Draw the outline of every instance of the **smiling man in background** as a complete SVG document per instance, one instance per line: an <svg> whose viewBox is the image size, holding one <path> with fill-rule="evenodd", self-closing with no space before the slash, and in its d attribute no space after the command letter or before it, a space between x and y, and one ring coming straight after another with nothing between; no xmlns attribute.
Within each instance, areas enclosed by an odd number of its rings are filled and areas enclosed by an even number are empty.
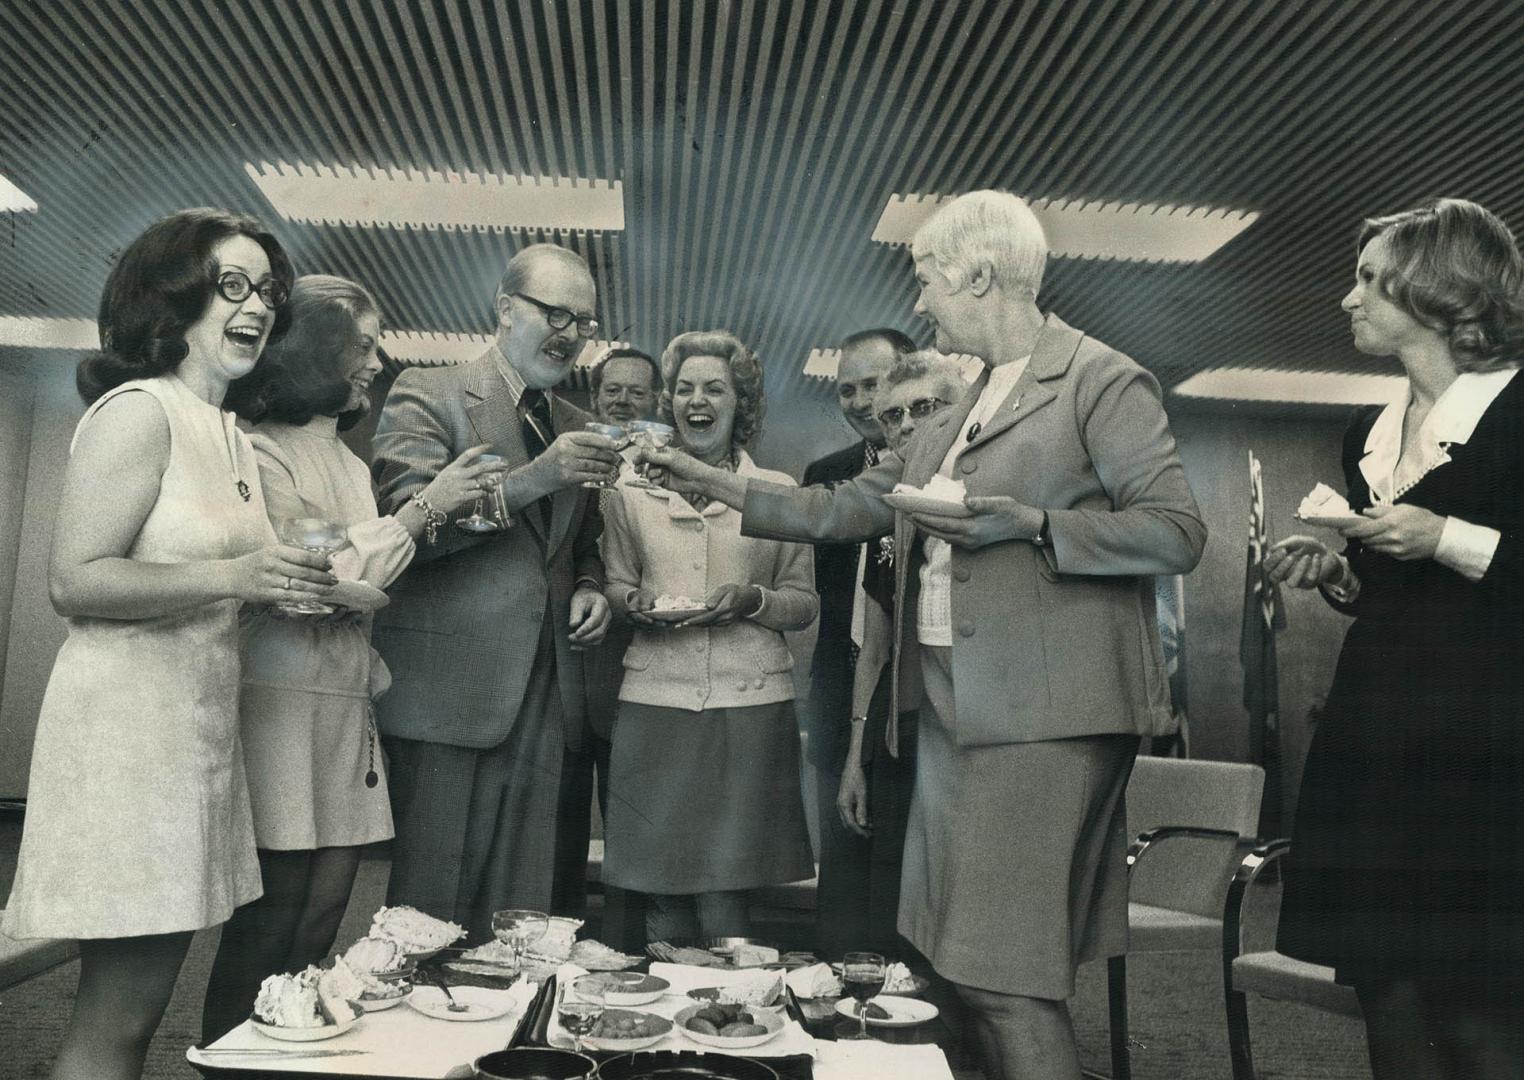
<svg viewBox="0 0 1524 1080"><path fill-rule="evenodd" d="M564 747L579 748L584 726L584 689L580 650L600 642L610 621L596 541L602 528L595 497L582 482L609 479L620 460L611 440L581 430L591 415L546 392L566 378L587 339L596 332L594 281L583 259L565 248L536 243L510 259L495 296L496 341L474 362L452 367L405 370L389 393L374 440L373 470L382 513L395 512L466 448L486 444L508 463L499 494L510 519L503 530L484 534L463 531L425 504L432 526L376 623L374 638L393 674L393 685L378 705L377 722L387 749L395 827L387 904L405 903L465 925L474 941L491 939L490 914L504 908L548 909L551 905L557 811Z"/></svg>
<svg viewBox="0 0 1524 1080"><path fill-rule="evenodd" d="M854 606L860 604L863 551L862 544L819 544L815 551L815 582L821 601L819 631L812 661L810 691L804 710L808 762L815 767L820 869L817 891L817 945L822 954L836 959L846 950L863 947L869 932L868 906L870 847L864 839L845 829L835 808L849 740L854 657L860 641L853 641ZM878 328L852 334L841 342L836 391L843 418L859 439L853 443L810 464L803 474L803 485L834 484L851 479L876 462L886 440L877 417L877 399L887 373L900 357L914 351L914 342L898 329Z"/></svg>

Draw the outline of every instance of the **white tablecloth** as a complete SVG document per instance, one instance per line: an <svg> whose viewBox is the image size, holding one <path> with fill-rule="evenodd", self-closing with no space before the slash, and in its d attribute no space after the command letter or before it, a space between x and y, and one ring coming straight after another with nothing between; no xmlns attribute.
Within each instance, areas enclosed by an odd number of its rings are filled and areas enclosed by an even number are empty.
<svg viewBox="0 0 1524 1080"><path fill-rule="evenodd" d="M339 1057L288 1055L207 1054L192 1046L185 1055L191 1063L221 1068L401 1077L434 1080L472 1077L472 1062L481 1055L505 1048L539 987L521 982L503 991L490 991L513 1003L508 1013L492 1020L464 1022L435 1019L404 1004L382 1011L366 1013L351 1029L333 1038L307 1043L282 1042L260 1032L247 1021L214 1043L212 1049L357 1050L364 1053Z"/></svg>

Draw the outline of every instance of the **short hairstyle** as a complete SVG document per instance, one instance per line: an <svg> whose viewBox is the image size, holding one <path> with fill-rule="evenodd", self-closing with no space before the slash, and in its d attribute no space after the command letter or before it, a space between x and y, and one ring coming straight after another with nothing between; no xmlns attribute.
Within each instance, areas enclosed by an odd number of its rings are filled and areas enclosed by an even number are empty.
<svg viewBox="0 0 1524 1080"><path fill-rule="evenodd" d="M551 257L576 266L591 276L591 271L586 260L578 253L562 246L549 243L537 243L524 247L510 258L501 277L494 299L494 303L504 296L525 291L532 274L534 263L542 257Z"/></svg>
<svg viewBox="0 0 1524 1080"><path fill-rule="evenodd" d="M902 356L914 352L916 348L914 341L906 334L898 329L884 327L862 330L849 335L840 342L839 348L842 352L860 345L880 340L888 344L895 353Z"/></svg>
<svg viewBox="0 0 1524 1080"><path fill-rule="evenodd" d="M1016 195L1004 191L982 190L963 194L938 210L917 229L912 242L912 253L930 255L942 271L952 277L965 277L981 263L987 262L993 267L994 279L1006 289L1027 290L1035 297L1042 283L1049 248L1043 228L1028 204Z"/></svg>
<svg viewBox="0 0 1524 1080"><path fill-rule="evenodd" d="M663 385L662 373L658 362L648 354L640 350L632 348L615 348L606 353L593 368L590 375L590 383L593 395L597 395L601 388L606 367L613 361L621 359L636 359L644 361L650 368L652 375L652 390L659 393Z"/></svg>
<svg viewBox="0 0 1524 1080"><path fill-rule="evenodd" d="M953 402L962 397L967 388L967 384L956 361L932 349L916 351L901 358L885 375L885 385L891 387L925 377L930 377L937 381L939 393L945 401Z"/></svg>
<svg viewBox="0 0 1524 1080"><path fill-rule="evenodd" d="M1441 197L1404 212L1364 220L1359 234L1358 251L1379 235L1386 238L1391 264L1378 283L1383 294L1420 323L1445 336L1458 369L1475 373L1517 366L1524 358L1524 263L1513 234L1497 216L1474 202Z"/></svg>
<svg viewBox="0 0 1524 1080"><path fill-rule="evenodd" d="M729 371L737 399L736 413L732 431L732 449L744 448L750 444L759 432L764 414L763 374L759 360L737 337L727 330L685 332L672 339L662 354L661 369L665 385L660 398L660 413L666 422L675 424L671 391L684 362L692 356L716 356L724 361Z"/></svg>
<svg viewBox="0 0 1524 1080"><path fill-rule="evenodd" d="M267 349L254 370L230 384L223 406L253 424L269 421L300 425L319 415L339 416L341 427L349 427L367 412L366 407L342 413L351 394L350 369L361 342L359 319L380 312L375 299L364 287L348 279L327 275L305 275L295 280L289 305L291 324L287 335Z"/></svg>
<svg viewBox="0 0 1524 1080"><path fill-rule="evenodd" d="M275 237L254 217L222 209L196 208L176 212L155 222L125 248L107 278L97 313L102 349L88 354L77 364L76 387L87 405L115 387L133 379L150 378L176 372L189 352L184 335L204 315L216 290L217 269L212 251L230 236L245 235L260 245L270 261L272 278L289 289L294 275L291 262ZM282 337L290 321L288 305L277 307L267 346Z"/></svg>

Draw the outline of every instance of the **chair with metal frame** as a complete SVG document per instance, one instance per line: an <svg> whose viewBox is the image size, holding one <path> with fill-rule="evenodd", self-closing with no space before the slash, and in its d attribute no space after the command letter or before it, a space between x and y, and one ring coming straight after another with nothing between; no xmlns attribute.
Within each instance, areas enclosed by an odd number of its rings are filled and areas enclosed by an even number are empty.
<svg viewBox="0 0 1524 1080"><path fill-rule="evenodd" d="M1221 944L1223 903L1243 846L1254 841L1264 783L1264 769L1250 764L1139 756L1126 793L1129 834L1135 837L1128 853L1130 954L1153 952L1215 951ZM1108 986L1113 1080L1130 1080L1126 956L1108 960Z"/></svg>
<svg viewBox="0 0 1524 1080"><path fill-rule="evenodd" d="M1275 1000L1294 1001L1350 1017L1361 1018L1361 1009L1353 988L1335 982L1334 969L1295 959L1273 949L1244 953L1244 911L1251 887L1271 865L1290 851L1291 841L1279 838L1256 848L1243 857L1225 899L1222 923L1222 968L1233 1080L1254 1080L1247 1002L1248 992Z"/></svg>

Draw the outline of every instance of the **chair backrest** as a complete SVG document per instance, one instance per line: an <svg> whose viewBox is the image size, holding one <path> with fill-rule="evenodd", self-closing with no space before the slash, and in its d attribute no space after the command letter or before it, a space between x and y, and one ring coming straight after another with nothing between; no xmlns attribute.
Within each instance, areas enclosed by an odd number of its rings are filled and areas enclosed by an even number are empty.
<svg viewBox="0 0 1524 1080"><path fill-rule="evenodd" d="M1139 756L1126 791L1129 840L1143 832L1165 826L1186 826L1230 831L1247 840L1256 834L1265 776L1263 768L1249 764ZM1131 900L1219 919L1237 858L1232 842L1183 838L1166 841L1138 862L1129 885Z"/></svg>

